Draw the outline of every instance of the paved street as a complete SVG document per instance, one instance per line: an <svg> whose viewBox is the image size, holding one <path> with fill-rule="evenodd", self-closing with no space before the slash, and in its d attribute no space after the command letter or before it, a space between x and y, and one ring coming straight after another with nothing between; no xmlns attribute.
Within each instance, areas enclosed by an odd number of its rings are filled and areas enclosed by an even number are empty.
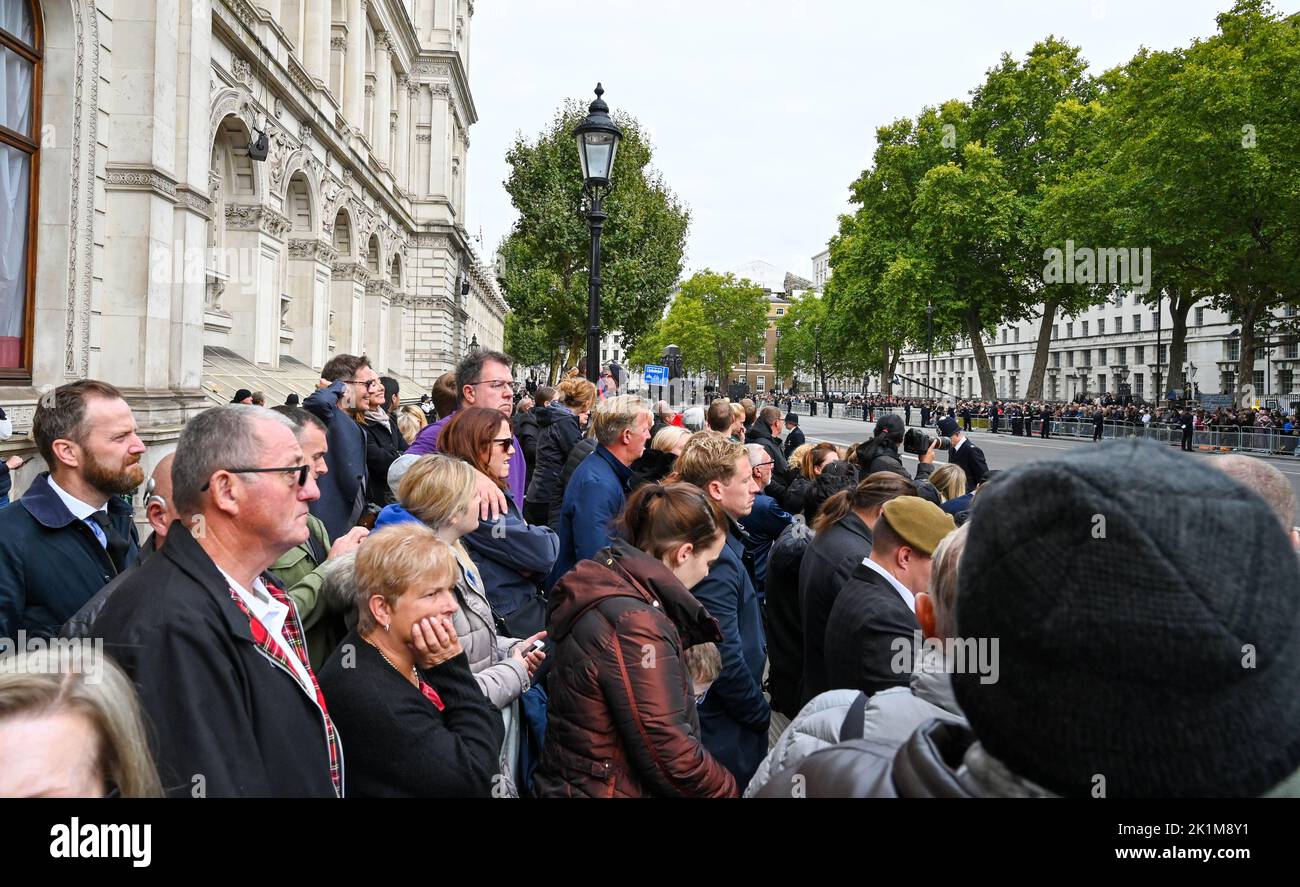
<svg viewBox="0 0 1300 887"><path fill-rule="evenodd" d="M1048 439L1013 437L1009 432L993 435L987 432L974 431L970 439L984 451L990 469L1003 469L1040 459L1049 458L1072 449L1099 445L1089 441L1061 438ZM808 440L815 442L825 440L844 445L860 442L866 439L874 425L863 421L801 416L801 425ZM1289 478L1300 500L1300 458L1273 457L1268 460ZM1207 462L1219 456L1207 453L1189 453L1186 458L1206 461L1206 470L1211 470ZM902 453L903 458L910 467L915 465L917 457ZM943 462L946 457L939 454L936 461ZM1300 524L1300 506L1295 520ZM933 435L935 429L931 427L925 430ZM921 427L914 420L913 427Z"/></svg>

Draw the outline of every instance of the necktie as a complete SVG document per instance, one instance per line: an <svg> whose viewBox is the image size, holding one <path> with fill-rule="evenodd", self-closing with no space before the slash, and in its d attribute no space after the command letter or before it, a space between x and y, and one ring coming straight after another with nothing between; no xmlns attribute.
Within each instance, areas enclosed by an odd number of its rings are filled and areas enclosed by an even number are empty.
<svg viewBox="0 0 1300 887"><path fill-rule="evenodd" d="M125 568L129 544L113 527L105 511L96 511L90 517L103 531L107 540L107 552L117 572L121 573Z"/></svg>

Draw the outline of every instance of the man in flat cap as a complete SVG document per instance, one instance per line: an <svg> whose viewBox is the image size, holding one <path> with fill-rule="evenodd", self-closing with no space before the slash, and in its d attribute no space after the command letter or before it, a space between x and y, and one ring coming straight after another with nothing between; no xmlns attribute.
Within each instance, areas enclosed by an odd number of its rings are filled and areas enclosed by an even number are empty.
<svg viewBox="0 0 1300 887"><path fill-rule="evenodd" d="M914 655L899 655L894 640L901 638L910 644L919 626L915 613L915 596L928 589L932 556L940 541L956 528L952 517L930 502L916 496L902 496L885 503L873 529L872 553L858 565L838 596L828 620L824 647L828 685L834 689L857 689L869 695L892 686L908 686Z"/></svg>

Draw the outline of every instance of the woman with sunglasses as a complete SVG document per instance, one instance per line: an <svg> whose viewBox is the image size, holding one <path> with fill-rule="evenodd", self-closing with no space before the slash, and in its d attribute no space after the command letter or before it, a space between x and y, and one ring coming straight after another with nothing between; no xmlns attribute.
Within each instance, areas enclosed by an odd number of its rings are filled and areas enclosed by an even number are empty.
<svg viewBox="0 0 1300 887"><path fill-rule="evenodd" d="M548 526L526 523L509 497L507 511L497 520L481 520L476 530L464 537L464 543L480 575L501 633L513 637L529 638L545 628L545 603L540 593L540 585L552 567L558 553L558 537ZM443 453L460 459L495 481L505 491L514 447L510 422L500 411L484 408L469 408L458 412L444 429L440 438L440 448Z"/></svg>

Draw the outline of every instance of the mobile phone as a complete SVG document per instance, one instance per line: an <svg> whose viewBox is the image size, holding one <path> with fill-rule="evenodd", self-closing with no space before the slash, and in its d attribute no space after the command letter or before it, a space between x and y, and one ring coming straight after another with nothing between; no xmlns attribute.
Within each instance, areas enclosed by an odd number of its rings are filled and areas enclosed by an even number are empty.
<svg viewBox="0 0 1300 887"><path fill-rule="evenodd" d="M542 639L538 639L533 642L529 649L528 653L542 652L545 646L545 641Z"/></svg>

